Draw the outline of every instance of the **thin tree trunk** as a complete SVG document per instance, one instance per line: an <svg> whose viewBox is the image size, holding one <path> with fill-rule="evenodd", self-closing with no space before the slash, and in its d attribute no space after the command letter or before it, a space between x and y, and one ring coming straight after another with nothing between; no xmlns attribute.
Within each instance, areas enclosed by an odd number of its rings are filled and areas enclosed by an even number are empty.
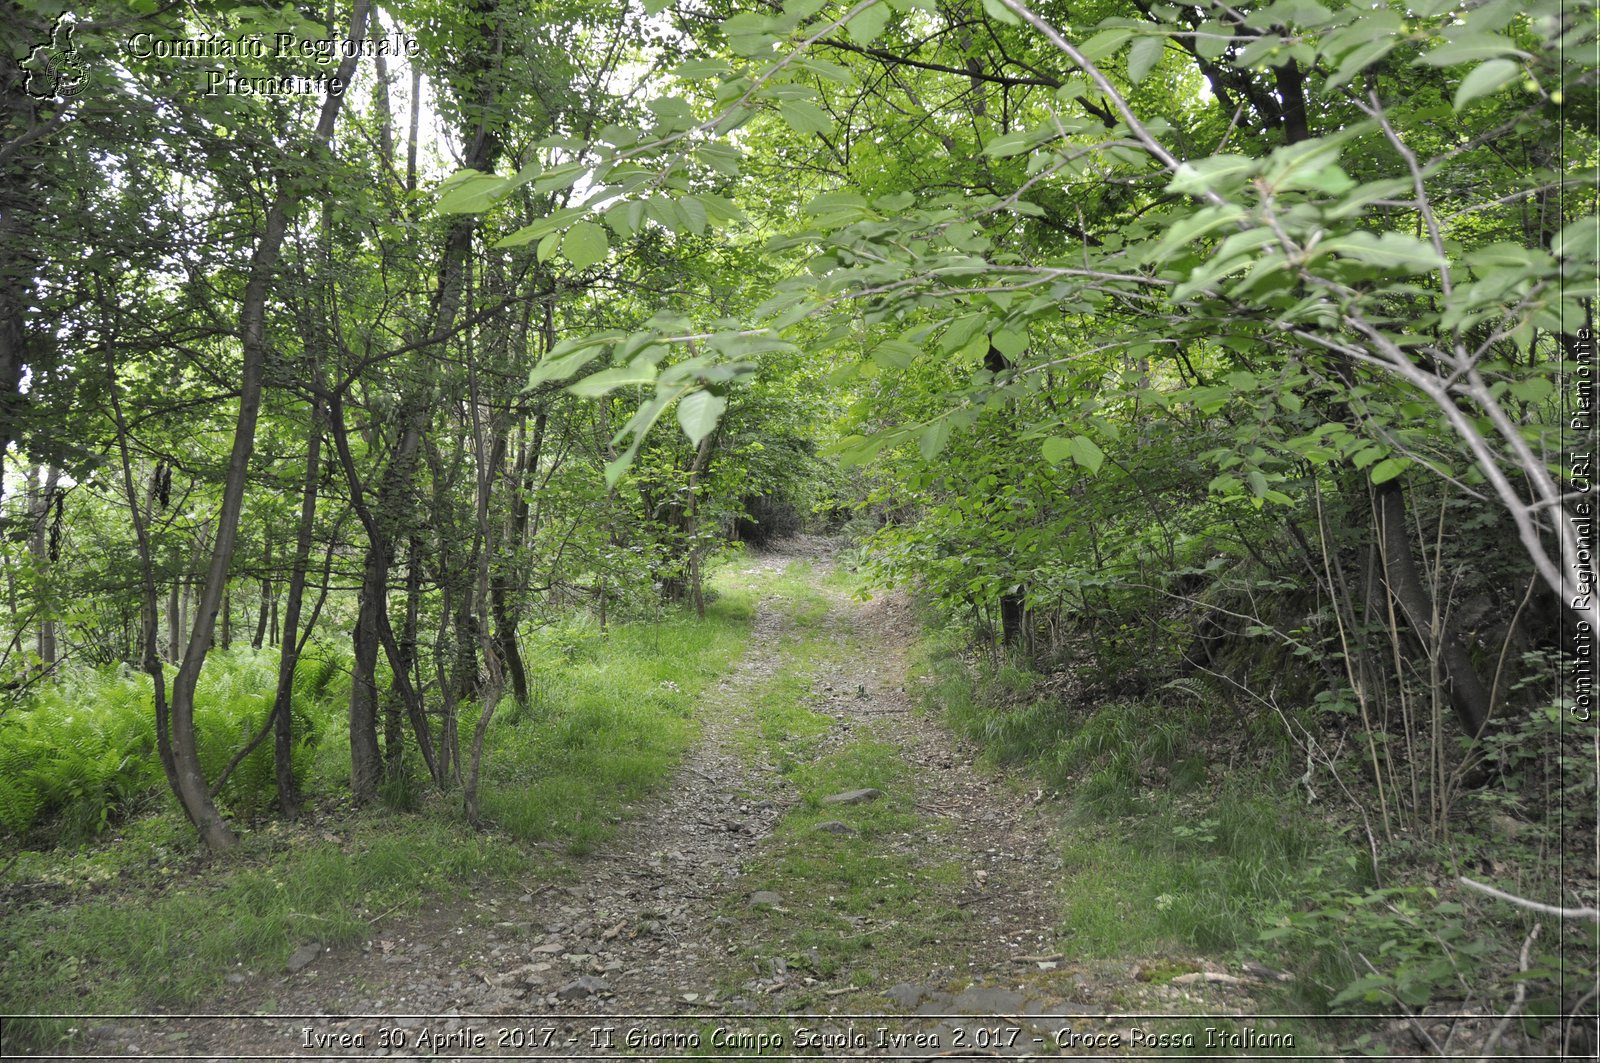
<svg viewBox="0 0 1600 1063"><path fill-rule="evenodd" d="M520 705L528 705L529 694L526 673L517 638L518 617L512 612L510 598L511 578L507 570L522 539L522 521L526 520L527 504L518 497L531 455L525 440L519 444L519 454L508 478L513 490L512 511L505 540L501 545L501 559L491 572L489 598L495 629L495 644L510 680L514 699ZM506 451L505 432L497 434L495 449L500 459L494 464L497 471L503 463ZM518 436L524 435L526 421Z"/></svg>
<svg viewBox="0 0 1600 1063"><path fill-rule="evenodd" d="M24 318L27 295L39 265L27 234L33 226L24 220L29 212L38 217L40 200L37 184L33 180L8 181L0 201L0 244L8 251L0 276L0 456L7 452L11 443L20 436L29 401L21 388L26 364ZM33 113L37 104L21 91L27 74L17 69L13 60L2 98L7 120ZM16 159L7 164L9 169L26 160ZM7 122L8 132L18 127Z"/></svg>
<svg viewBox="0 0 1600 1063"><path fill-rule="evenodd" d="M181 659L180 633L182 626L180 607L180 591L178 578L175 574L168 588L167 605L167 659L175 663Z"/></svg>
<svg viewBox="0 0 1600 1063"><path fill-rule="evenodd" d="M381 773L381 757L376 733L377 693L375 678L379 641L377 629L377 612L384 608L384 588L386 573L381 546L369 545L363 571L363 582L359 593L357 623L353 634L352 685L349 706L349 724L351 755L351 789L353 798L360 804L375 798Z"/></svg>
<svg viewBox="0 0 1600 1063"><path fill-rule="evenodd" d="M329 419L337 452L351 490L351 502L368 535L353 647L350 729L353 797L360 803L375 797L382 764L377 735L376 661L380 647L388 653L395 681L412 710L420 748L436 781L440 778L426 724L387 619L387 584L394 557L393 536L398 529L391 527L403 509L403 497L413 479L416 454L423 435L423 413L420 402L405 402L400 438L379 487L375 507L367 504L366 493L349 446L341 396L333 396Z"/></svg>
<svg viewBox="0 0 1600 1063"><path fill-rule="evenodd" d="M487 608L490 596L491 562L495 548L489 517L489 509L496 470L485 445L476 369L474 363L468 359L469 407L471 411L475 464L477 471L476 528L477 548L476 597L483 607ZM470 824L482 827L478 798L478 791L485 737L504 690L504 674L495 642L486 624L480 624L478 632L483 656L485 679L481 689L481 712L474 731L467 778L464 789L466 815Z"/></svg>
<svg viewBox="0 0 1600 1063"><path fill-rule="evenodd" d="M187 631L189 626L188 621L192 613L191 607L193 579L192 568L185 572L177 585L177 629L180 633ZM179 654L175 651L175 660Z"/></svg>
<svg viewBox="0 0 1600 1063"><path fill-rule="evenodd" d="M1010 649L1018 648L1022 642L1025 620L1025 597L1018 591L1014 590L1002 594L999 602L1003 644Z"/></svg>
<svg viewBox="0 0 1600 1063"><path fill-rule="evenodd" d="M698 505L698 489L699 479L709 463L715 433L704 436L700 442L688 475L688 498L686 514L686 529L689 551L689 574L691 595L698 619L705 620L705 606L700 567L700 555Z"/></svg>
<svg viewBox="0 0 1600 1063"><path fill-rule="evenodd" d="M115 364L117 330L109 318L109 307L100 280L96 278L95 285L102 316L106 368L110 401L117 433L118 452L139 561L142 599L140 644L142 666L153 680L153 703L157 750L169 788L180 797L180 806L193 823L194 815L182 796L179 774L171 736L171 719L159 639L160 602L147 514L153 514L157 491L156 482L162 474L159 466L149 482L142 505L136 485L128 446L129 432L121 404Z"/></svg>
<svg viewBox="0 0 1600 1063"><path fill-rule="evenodd" d="M273 545L270 537L266 540L263 567L264 575L261 582L259 606L256 626L251 647L260 650L265 643L269 618L269 604L272 598L272 585L270 577L273 561Z"/></svg>
<svg viewBox="0 0 1600 1063"><path fill-rule="evenodd" d="M61 506L58 496L59 470L52 465L46 467L41 485L38 467L29 472L29 483L31 510L30 546L35 574L34 594L38 620L36 647L42 665L47 668L55 663L57 651L54 614L55 604L51 586L52 555L50 531L52 512Z"/></svg>
<svg viewBox="0 0 1600 1063"><path fill-rule="evenodd" d="M321 405L319 399L313 399L310 412L300 514L285 606L285 627L288 634L281 651L273 710L275 779L280 810L290 820L298 817L300 805L293 772L293 720L292 707L293 681L299 658L300 646L299 626L313 537L321 462Z"/></svg>
<svg viewBox="0 0 1600 1063"><path fill-rule="evenodd" d="M1373 506L1383 550L1383 563L1388 587L1428 656L1438 655L1452 708L1467 736L1477 739L1488 720L1493 702L1447 610L1441 610L1422 581L1411 546L1404 496L1396 479L1375 487Z"/></svg>
<svg viewBox="0 0 1600 1063"><path fill-rule="evenodd" d="M411 698L402 693L403 684L408 687L414 664L414 642L421 587L417 555L419 548L418 537L414 534L408 538L406 563L407 567L404 620L397 643L398 655L402 664L392 667L396 674L385 702L384 732L385 773L389 779L397 779L402 766L404 743L404 717L401 704L410 702Z"/></svg>

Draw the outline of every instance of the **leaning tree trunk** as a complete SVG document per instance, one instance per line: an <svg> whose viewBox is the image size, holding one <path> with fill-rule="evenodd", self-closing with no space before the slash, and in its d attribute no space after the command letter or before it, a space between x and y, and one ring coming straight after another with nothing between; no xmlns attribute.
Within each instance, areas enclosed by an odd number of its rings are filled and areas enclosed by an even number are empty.
<svg viewBox="0 0 1600 1063"><path fill-rule="evenodd" d="M389 623L387 608L388 579L395 557L394 541L404 525L405 497L413 480L417 453L424 434L426 415L420 400L403 401L400 436L372 504L367 503L368 492L355 465L349 443L342 396L334 394L330 406L330 425L339 459L350 488L352 505L368 536L353 644L352 688L349 706L352 794L359 803L375 798L383 764L377 734L378 702L375 665L381 648L390 662L393 681L411 715L420 750L436 783L443 781L417 691L410 682L409 669Z"/></svg>
<svg viewBox="0 0 1600 1063"><path fill-rule="evenodd" d="M237 840L216 809L199 763L194 726L194 695L200 671L212 641L216 617L234 553L247 476L261 404L264 370L269 348L266 332L266 306L272 277L289 223L289 208L298 198L283 186L269 209L252 259L239 319L242 359L239 407L233 442L225 472L223 496L210 558L182 661L173 680L170 711L172 737L180 800L200 831L203 842L212 849L230 848ZM313 140L313 149L329 143L344 95L330 93L324 100ZM348 39L358 42L365 38L369 0L355 0ZM352 54L340 62L337 82L348 85L358 60Z"/></svg>

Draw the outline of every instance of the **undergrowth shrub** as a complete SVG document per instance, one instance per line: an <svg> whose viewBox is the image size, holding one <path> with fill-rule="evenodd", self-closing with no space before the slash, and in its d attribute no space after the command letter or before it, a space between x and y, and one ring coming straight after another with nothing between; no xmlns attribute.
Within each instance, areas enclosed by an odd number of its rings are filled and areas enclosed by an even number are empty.
<svg viewBox="0 0 1600 1063"><path fill-rule="evenodd" d="M37 829L68 843L87 840L140 808L163 798L166 784L156 747L152 685L149 675L121 666L68 670L58 682L38 689L26 704L0 718L0 831L16 837ZM195 719L198 756L208 778L215 779L234 754L260 730L271 710L277 675L277 655L245 649L211 653L196 692ZM297 670L292 707L296 736L294 770L302 785L309 776L319 740L347 689L347 668L334 651L318 651L303 657ZM275 800L273 745L269 735L236 769L218 798L226 808L249 814Z"/></svg>

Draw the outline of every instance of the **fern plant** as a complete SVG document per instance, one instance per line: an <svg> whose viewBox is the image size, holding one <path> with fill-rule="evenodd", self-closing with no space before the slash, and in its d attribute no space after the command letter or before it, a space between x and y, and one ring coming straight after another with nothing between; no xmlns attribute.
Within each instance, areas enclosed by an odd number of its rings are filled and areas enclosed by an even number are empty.
<svg viewBox="0 0 1600 1063"><path fill-rule="evenodd" d="M164 791L164 779L156 745L150 677L120 666L68 670L56 683L33 692L28 701L0 721L0 832L16 837L46 826L62 840L84 840L142 808ZM196 700L196 728L201 764L208 777L214 779L242 745L260 730L271 710L276 685L277 657L249 650L213 653L202 674ZM341 677L349 671L337 654L331 652L303 659L295 675L292 706L296 736L293 770L300 785L306 784L320 740L338 709ZM271 741L263 743L236 769L219 798L234 811L252 812L271 803L276 795Z"/></svg>

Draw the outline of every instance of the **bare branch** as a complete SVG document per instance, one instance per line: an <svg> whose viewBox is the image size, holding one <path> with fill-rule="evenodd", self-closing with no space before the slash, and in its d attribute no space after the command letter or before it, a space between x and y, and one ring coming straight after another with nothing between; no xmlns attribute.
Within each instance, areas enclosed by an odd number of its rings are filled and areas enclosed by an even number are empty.
<svg viewBox="0 0 1600 1063"><path fill-rule="evenodd" d="M1496 898L1533 911L1556 916L1563 919L1583 919L1600 923L1600 910L1592 907L1570 908L1546 904L1517 896L1460 875L1457 880L1466 886Z"/></svg>

